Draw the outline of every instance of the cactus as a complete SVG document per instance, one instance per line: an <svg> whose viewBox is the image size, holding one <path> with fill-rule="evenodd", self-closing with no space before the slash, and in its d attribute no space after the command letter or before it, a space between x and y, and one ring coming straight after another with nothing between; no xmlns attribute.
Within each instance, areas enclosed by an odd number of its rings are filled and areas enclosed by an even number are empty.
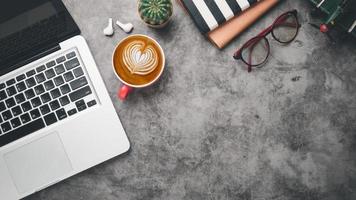
<svg viewBox="0 0 356 200"><path fill-rule="evenodd" d="M173 6L171 0L139 0L139 4L138 8L140 16L144 22L151 26L155 27L159 27L165 25L169 20L172 15L173 10Z"/></svg>

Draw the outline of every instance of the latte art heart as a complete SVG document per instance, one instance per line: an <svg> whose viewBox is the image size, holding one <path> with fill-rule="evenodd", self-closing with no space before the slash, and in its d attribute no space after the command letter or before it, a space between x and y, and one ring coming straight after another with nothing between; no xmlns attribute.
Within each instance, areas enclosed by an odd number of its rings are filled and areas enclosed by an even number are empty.
<svg viewBox="0 0 356 200"><path fill-rule="evenodd" d="M149 74L150 73L155 70L159 63L159 59L158 54L154 48L150 45L145 45L145 43L141 41L133 41L126 46L123 51L123 61L126 67L132 74L145 75Z"/></svg>

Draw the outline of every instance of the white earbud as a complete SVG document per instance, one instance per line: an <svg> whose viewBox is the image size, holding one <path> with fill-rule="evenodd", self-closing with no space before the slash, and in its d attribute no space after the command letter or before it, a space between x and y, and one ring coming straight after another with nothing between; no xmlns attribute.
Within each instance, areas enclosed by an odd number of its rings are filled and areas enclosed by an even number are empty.
<svg viewBox="0 0 356 200"><path fill-rule="evenodd" d="M117 20L116 23L124 32L129 33L131 32L134 27L133 28L133 24L130 23L124 24Z"/></svg>
<svg viewBox="0 0 356 200"><path fill-rule="evenodd" d="M112 36L114 32L113 26L113 22L112 18L109 18L108 26L103 30L104 35L108 36Z"/></svg>

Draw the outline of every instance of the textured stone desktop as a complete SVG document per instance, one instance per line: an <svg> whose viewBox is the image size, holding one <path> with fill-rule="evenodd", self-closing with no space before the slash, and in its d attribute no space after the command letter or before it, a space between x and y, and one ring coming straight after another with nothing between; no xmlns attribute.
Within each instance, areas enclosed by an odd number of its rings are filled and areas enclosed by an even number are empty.
<svg viewBox="0 0 356 200"><path fill-rule="evenodd" d="M82 30L82 34L87 40L132 145L129 152L86 171L31 196L25 199L32 200L145 200L155 199L172 200L178 199L195 200L221 199L235 200L356 200L356 44L355 40L348 42L342 41L332 45L327 37L309 25L311 7L307 1L288 0L275 8L223 50L216 49L199 32L191 20L175 2L174 15L168 27L162 30L149 29L138 17L136 0L63 0ZM111 55L117 43L128 34L118 29L112 38L105 37L102 33L109 17L134 24L134 33L146 34L158 40L165 50L167 61L166 68L159 82L148 88L134 91L125 102L117 101L116 92L120 85L112 70ZM244 64L234 61L232 57L235 50L270 24L280 13L297 8L302 26L299 34L294 42L286 46L281 45L268 36L271 47L271 55L265 67L248 74Z"/></svg>

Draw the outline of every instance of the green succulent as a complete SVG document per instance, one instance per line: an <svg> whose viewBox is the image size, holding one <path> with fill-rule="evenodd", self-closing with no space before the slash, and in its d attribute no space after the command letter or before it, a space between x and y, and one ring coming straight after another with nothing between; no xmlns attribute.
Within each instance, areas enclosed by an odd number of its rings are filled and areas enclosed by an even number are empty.
<svg viewBox="0 0 356 200"><path fill-rule="evenodd" d="M155 26L159 26L164 24L169 20L172 15L173 10L173 6L171 0L139 0L139 4L138 9L140 16L144 22L145 22L150 25Z"/></svg>

